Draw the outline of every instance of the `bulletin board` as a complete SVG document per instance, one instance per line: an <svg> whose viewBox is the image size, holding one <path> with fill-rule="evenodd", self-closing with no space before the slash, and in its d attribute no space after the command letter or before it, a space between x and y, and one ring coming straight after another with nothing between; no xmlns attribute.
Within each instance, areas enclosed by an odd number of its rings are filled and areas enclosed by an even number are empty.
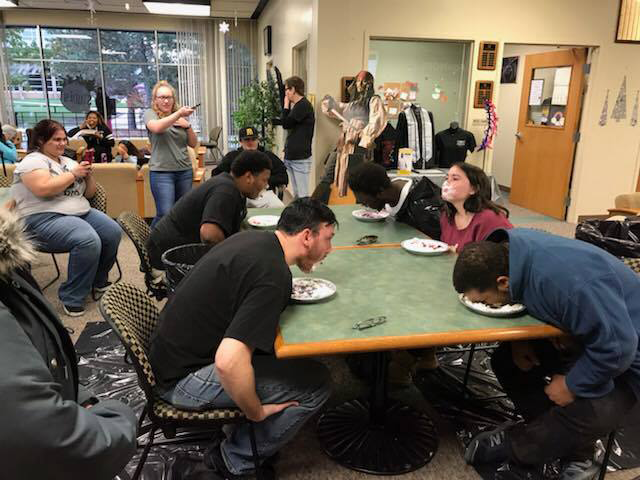
<svg viewBox="0 0 640 480"><path fill-rule="evenodd" d="M409 104L416 101L418 92L418 84L415 82L404 81L406 82L385 82L379 89L389 118L397 118L400 112Z"/></svg>

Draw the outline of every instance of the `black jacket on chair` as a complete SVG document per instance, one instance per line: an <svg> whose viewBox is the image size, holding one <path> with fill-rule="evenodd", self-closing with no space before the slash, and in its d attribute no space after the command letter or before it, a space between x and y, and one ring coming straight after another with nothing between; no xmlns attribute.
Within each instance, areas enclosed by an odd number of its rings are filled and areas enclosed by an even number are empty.
<svg viewBox="0 0 640 480"><path fill-rule="evenodd" d="M407 224L419 230L435 240L439 240L441 235L440 220L440 213L443 203L441 197L441 189L434 183L426 177L412 179L413 185L403 205L400 210L396 215L396 220Z"/></svg>

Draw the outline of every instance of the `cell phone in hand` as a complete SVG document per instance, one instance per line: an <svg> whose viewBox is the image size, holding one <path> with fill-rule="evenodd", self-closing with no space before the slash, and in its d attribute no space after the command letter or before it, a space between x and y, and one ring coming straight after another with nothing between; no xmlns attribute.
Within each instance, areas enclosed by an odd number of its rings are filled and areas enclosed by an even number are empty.
<svg viewBox="0 0 640 480"><path fill-rule="evenodd" d="M89 162L87 163L91 164L94 162L95 152L95 150L93 149L88 149L84 152L83 161Z"/></svg>
<svg viewBox="0 0 640 480"><path fill-rule="evenodd" d="M197 105L190 107L190 108L194 110L201 106L201 103L198 103Z"/></svg>

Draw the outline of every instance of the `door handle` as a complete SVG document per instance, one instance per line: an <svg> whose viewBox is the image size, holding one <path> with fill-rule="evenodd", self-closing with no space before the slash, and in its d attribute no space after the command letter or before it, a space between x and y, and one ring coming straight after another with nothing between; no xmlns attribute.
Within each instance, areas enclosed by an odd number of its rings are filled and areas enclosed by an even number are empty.
<svg viewBox="0 0 640 480"><path fill-rule="evenodd" d="M522 139L522 133L520 132L516 132L515 135L516 138L520 140Z"/></svg>

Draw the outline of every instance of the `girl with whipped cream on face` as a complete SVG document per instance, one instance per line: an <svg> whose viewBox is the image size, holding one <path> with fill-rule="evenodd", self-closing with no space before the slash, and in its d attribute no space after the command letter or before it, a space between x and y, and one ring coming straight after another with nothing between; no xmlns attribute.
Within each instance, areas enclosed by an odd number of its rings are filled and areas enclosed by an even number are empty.
<svg viewBox="0 0 640 480"><path fill-rule="evenodd" d="M497 204L491 200L491 188L489 179L483 170L470 164L460 162L455 164L449 169L447 178L442 187L442 198L445 202L440 216L441 236L440 240L452 246L454 250L459 251L469 243L485 240L490 233L499 228L508 229L514 228L507 218L509 214L507 209Z"/></svg>

